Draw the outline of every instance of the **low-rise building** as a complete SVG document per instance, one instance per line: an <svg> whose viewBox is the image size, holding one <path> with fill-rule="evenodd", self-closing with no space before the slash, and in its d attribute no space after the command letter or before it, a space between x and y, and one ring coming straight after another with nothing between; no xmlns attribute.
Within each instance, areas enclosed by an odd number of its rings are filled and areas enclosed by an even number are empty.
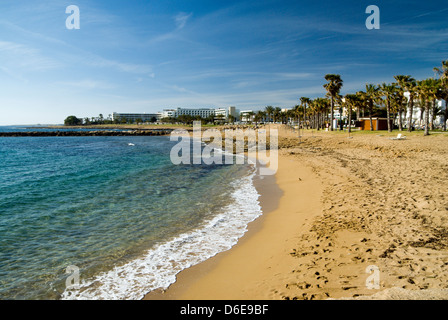
<svg viewBox="0 0 448 320"><path fill-rule="evenodd" d="M190 108L177 108L176 111L176 117L178 117L182 115L188 115L194 117L200 116L202 118L208 118L215 115L215 109L209 108L200 108L196 109Z"/></svg>
<svg viewBox="0 0 448 320"><path fill-rule="evenodd" d="M244 110L240 112L240 120L243 122L250 122L254 120L255 114L253 111L254 110Z"/></svg>
<svg viewBox="0 0 448 320"><path fill-rule="evenodd" d="M227 108L219 108L215 109L215 119L218 118L227 119L231 116L234 120L238 120L239 118L237 113L237 109L233 106L231 106Z"/></svg>

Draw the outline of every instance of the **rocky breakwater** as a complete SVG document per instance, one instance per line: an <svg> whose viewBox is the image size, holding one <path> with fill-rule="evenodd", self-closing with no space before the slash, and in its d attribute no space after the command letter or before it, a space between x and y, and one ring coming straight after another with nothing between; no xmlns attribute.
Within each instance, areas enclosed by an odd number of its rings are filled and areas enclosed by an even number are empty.
<svg viewBox="0 0 448 320"><path fill-rule="evenodd" d="M152 129L148 130L122 130L118 131L110 130L103 130L81 131L32 131L10 132L0 132L0 137L37 137L60 136L152 136L169 135L172 131L172 129Z"/></svg>

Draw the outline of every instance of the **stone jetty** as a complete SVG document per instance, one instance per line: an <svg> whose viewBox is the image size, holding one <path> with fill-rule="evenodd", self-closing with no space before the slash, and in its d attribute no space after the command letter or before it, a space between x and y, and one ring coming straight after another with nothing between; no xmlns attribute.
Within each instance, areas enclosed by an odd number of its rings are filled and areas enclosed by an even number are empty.
<svg viewBox="0 0 448 320"><path fill-rule="evenodd" d="M154 136L169 135L174 129L154 129L144 130L138 129L140 130L103 130L81 131L31 131L9 132L0 132L0 137L37 137L60 136L124 136Z"/></svg>

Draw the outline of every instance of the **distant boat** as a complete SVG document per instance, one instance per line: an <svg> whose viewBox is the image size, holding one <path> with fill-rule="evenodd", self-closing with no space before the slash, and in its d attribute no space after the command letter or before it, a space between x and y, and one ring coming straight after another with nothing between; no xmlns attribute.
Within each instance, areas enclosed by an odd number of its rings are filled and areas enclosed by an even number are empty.
<svg viewBox="0 0 448 320"><path fill-rule="evenodd" d="M128 143L129 146L134 146L136 145L132 143Z"/></svg>

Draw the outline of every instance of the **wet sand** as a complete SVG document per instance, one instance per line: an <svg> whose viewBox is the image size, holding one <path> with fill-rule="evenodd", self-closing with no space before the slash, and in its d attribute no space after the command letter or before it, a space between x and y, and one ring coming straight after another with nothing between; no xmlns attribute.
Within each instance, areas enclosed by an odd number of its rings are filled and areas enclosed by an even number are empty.
<svg viewBox="0 0 448 320"><path fill-rule="evenodd" d="M280 131L279 148L279 165L274 184L271 178L257 183L264 215L249 226L249 232L233 248L179 274L178 281L165 292L148 294L147 299L338 299L342 298L401 299L448 299L448 197L446 193L448 177L448 134L435 134L425 138L421 132L407 134L406 140L391 140L397 133L353 133L349 139L347 133L306 131L300 139L290 129ZM372 276L378 279L378 288L370 289ZM369 272L369 266L376 266L375 275ZM281 192L275 191L277 185Z"/></svg>

